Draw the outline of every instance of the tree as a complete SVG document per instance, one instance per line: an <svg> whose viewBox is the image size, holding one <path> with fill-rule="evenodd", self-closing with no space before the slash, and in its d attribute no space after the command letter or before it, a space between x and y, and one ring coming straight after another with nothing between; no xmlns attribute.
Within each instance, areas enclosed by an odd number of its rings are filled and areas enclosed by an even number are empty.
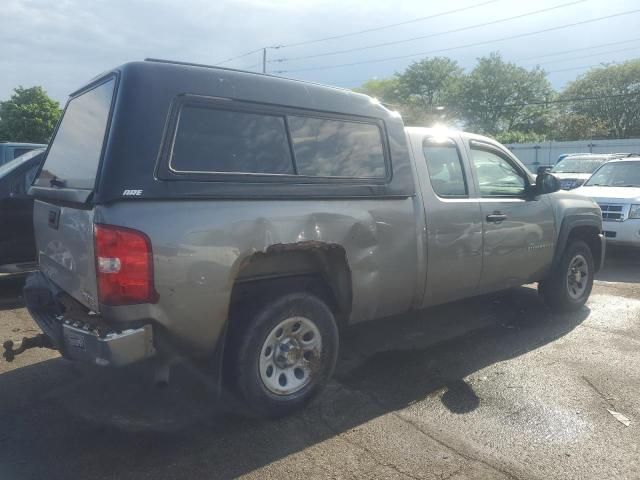
<svg viewBox="0 0 640 480"><path fill-rule="evenodd" d="M397 76L385 79L372 79L367 81L359 88L355 90L375 98L385 105L389 109L397 111L401 114L406 124L408 119L413 118L413 114L410 106L403 102L399 95L399 80Z"/></svg>
<svg viewBox="0 0 640 480"><path fill-rule="evenodd" d="M606 124L601 120L588 115L568 112L564 111L559 113L553 121L551 127L551 135L554 140L576 140L598 138L606 138L610 132Z"/></svg>
<svg viewBox="0 0 640 480"><path fill-rule="evenodd" d="M393 104L399 101L398 92L398 77L392 77L385 79L371 79L367 81L359 88L355 90L379 99L382 103Z"/></svg>
<svg viewBox="0 0 640 480"><path fill-rule="evenodd" d="M434 57L412 63L402 74L398 75L398 96L401 103L406 106L410 116L405 120L409 123L431 124L435 122L449 122L457 119L457 112L452 102L455 98L463 77L463 69L452 59L441 57Z"/></svg>
<svg viewBox="0 0 640 480"><path fill-rule="evenodd" d="M590 70L576 80L568 84L562 93L561 98L568 100L574 100L567 103L566 113L589 118L598 122L606 128L609 137L618 138L627 138L640 134L640 60L631 60L621 64L601 67Z"/></svg>
<svg viewBox="0 0 640 480"><path fill-rule="evenodd" d="M61 113L59 103L49 97L42 87L36 86L29 88L20 87L15 89L13 94L9 100L0 102L0 140L39 143L47 143L51 135Z"/></svg>
<svg viewBox="0 0 640 480"><path fill-rule="evenodd" d="M517 143L537 143L546 141L546 135L533 132L526 132L516 131L512 130L498 133L494 136L495 140L499 142L504 144Z"/></svg>
<svg viewBox="0 0 640 480"><path fill-rule="evenodd" d="M528 70L509 62L504 62L498 53L493 53L486 57L480 58L474 69L463 79L456 102L459 111L468 129L472 131L494 135L501 132L512 131L543 133L547 130L550 119L549 109L544 103L553 97L553 90L544 73L539 67Z"/></svg>

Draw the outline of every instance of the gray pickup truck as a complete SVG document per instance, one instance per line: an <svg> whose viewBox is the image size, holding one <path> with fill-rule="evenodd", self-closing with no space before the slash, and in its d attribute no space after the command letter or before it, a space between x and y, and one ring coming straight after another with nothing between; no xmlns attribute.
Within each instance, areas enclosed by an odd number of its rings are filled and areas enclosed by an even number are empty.
<svg viewBox="0 0 640 480"><path fill-rule="evenodd" d="M547 173L534 178L508 150L489 138L455 131L404 127L401 117L369 97L352 91L241 71L149 59L120 66L72 94L31 191L36 198L34 220L40 272L29 277L25 290L27 306L47 337L40 343L60 350L65 357L102 366L122 366L145 359L195 358L218 366L217 372L255 412L276 417L303 405L328 382L337 360L340 330L349 325L534 282L551 308L564 311L579 309L586 301L605 253L600 210L592 200L559 191L559 181Z"/></svg>

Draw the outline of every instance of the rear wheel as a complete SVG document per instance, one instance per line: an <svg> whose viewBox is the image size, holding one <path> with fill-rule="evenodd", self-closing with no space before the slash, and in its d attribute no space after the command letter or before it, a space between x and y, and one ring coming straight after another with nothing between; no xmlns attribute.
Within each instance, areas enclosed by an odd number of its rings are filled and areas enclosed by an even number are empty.
<svg viewBox="0 0 640 480"><path fill-rule="evenodd" d="M592 290L595 269L592 252L585 242L578 240L572 240L567 246L560 261L548 278L539 283L539 291L545 301L553 310L565 312L578 310L585 304Z"/></svg>
<svg viewBox="0 0 640 480"><path fill-rule="evenodd" d="M265 416L282 416L306 404L326 385L334 370L338 352L338 331L332 312L323 300L309 293L302 292L288 294L265 304L247 318L243 326L236 334L234 367L235 371L234 380L238 391L252 412Z"/></svg>

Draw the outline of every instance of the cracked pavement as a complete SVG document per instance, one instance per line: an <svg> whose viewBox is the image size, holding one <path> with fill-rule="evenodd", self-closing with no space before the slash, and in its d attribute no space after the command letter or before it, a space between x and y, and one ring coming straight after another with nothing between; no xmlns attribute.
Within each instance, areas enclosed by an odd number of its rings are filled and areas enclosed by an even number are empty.
<svg viewBox="0 0 640 480"><path fill-rule="evenodd" d="M142 367L125 372L94 370L72 365L48 350L30 350L11 364L0 362L0 479L68 479L279 478L540 479L640 479L640 251L611 249L605 269L600 273L587 308L574 314L552 315L542 304L534 288L525 287L355 327L345 332L335 378L324 393L304 411L277 421L251 419L236 412L232 398L212 399L207 392L207 378L187 364L177 369L170 387L158 391ZM4 280L0 286L0 339L17 338L37 332L19 299L19 282ZM628 428L608 411L619 412L631 421Z"/></svg>

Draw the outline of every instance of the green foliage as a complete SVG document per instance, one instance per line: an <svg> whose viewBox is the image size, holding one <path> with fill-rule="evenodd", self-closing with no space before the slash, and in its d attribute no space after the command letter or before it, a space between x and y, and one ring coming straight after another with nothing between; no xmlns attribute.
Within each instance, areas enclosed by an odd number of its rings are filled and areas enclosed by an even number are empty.
<svg viewBox="0 0 640 480"><path fill-rule="evenodd" d="M597 117L584 114L562 111L554 118L551 128L554 140L574 140L598 138L607 138L609 134L609 129L604 121Z"/></svg>
<svg viewBox="0 0 640 480"><path fill-rule="evenodd" d="M567 104L566 112L598 120L605 127L607 136L617 138L627 138L640 134L640 60L632 60L620 64L600 67L592 69L568 85L562 93L562 98L570 99L577 98L597 98L590 100L571 102Z"/></svg>
<svg viewBox="0 0 640 480"><path fill-rule="evenodd" d="M504 143L535 142L546 140L572 140L592 138L626 138L640 135L640 60L633 60L620 64L595 68L570 83L559 93L555 92L546 78L544 71L538 67L528 70L503 60L497 52L479 59L476 66L466 74L455 61L447 58L428 58L413 64L390 79L371 80L363 85L362 91L371 94L401 112L406 125L432 125L436 123L451 124L471 131L492 135Z"/></svg>
<svg viewBox="0 0 640 480"><path fill-rule="evenodd" d="M534 143L543 142L547 140L545 135L534 132L530 132L514 131L512 130L510 131L501 132L493 136L497 141L504 144L517 143Z"/></svg>
<svg viewBox="0 0 640 480"><path fill-rule="evenodd" d="M50 98L42 87L37 86L29 88L18 87L14 89L14 93L9 100L0 102L0 140L21 142L44 143L48 142L61 112L58 102Z"/></svg>
<svg viewBox="0 0 640 480"><path fill-rule="evenodd" d="M359 88L355 90L361 93L364 93L378 99L382 102L391 104L398 101L398 77L392 77L387 79L370 79Z"/></svg>
<svg viewBox="0 0 640 480"><path fill-rule="evenodd" d="M468 130L493 135L507 131L544 132L547 122L545 116L546 106L542 103L552 98L553 90L543 71L537 67L531 70L527 70L512 63L503 61L499 54L493 53L486 57L479 58L475 68L464 79L458 95L458 108Z"/></svg>
<svg viewBox="0 0 640 480"><path fill-rule="evenodd" d="M454 121L457 117L457 110L453 107L464 73L461 67L453 60L441 57L435 57L412 63L402 74L398 75L398 98L409 114L407 121L410 124L430 125L434 123L446 123Z"/></svg>

